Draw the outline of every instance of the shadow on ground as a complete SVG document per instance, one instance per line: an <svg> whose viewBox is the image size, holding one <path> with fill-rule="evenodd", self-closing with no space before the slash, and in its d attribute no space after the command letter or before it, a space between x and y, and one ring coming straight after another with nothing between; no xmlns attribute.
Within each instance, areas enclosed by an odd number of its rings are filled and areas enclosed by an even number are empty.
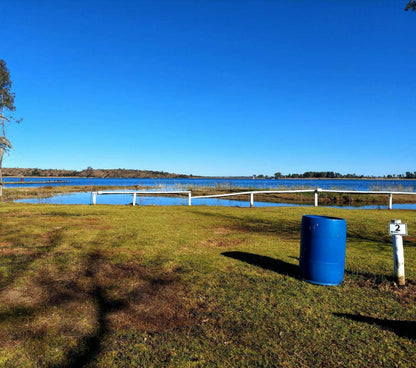
<svg viewBox="0 0 416 368"><path fill-rule="evenodd" d="M108 332L109 330L106 318L107 314L113 311L123 308L126 305L121 301L112 301L105 298L103 289L96 285L93 290L92 295L96 302L98 315L98 323L99 325L95 333L80 340L76 347L69 351L65 359L66 363L64 364L59 364L59 367L72 368L84 366L92 360L101 350L101 341Z"/></svg>
<svg viewBox="0 0 416 368"><path fill-rule="evenodd" d="M244 252L236 251L231 251L220 253L224 256L238 260L253 265L260 267L264 269L273 271L283 275L287 275L294 278L298 278L299 272L299 266L292 264L276 259L266 256Z"/></svg>
<svg viewBox="0 0 416 368"><path fill-rule="evenodd" d="M93 288L90 294L97 309L97 317L98 327L95 332L88 336L84 336L75 347L70 350L66 355L65 362L58 365L53 365L50 367L71 368L82 367L89 363L101 351L101 342L104 337L109 331L107 319L107 315L112 312L126 307L126 303L122 300L112 300L106 297L104 289L98 285L95 274L99 265L100 256L94 253L89 255L87 262L85 275L93 280Z"/></svg>
<svg viewBox="0 0 416 368"><path fill-rule="evenodd" d="M191 211L196 215L221 219L223 221L223 225L228 226L230 229L247 233L255 233L273 235L290 240L295 240L300 238L300 220L287 220L272 218L274 219L266 218L258 218L254 216L246 215L242 217L215 212L209 212L197 209Z"/></svg>
<svg viewBox="0 0 416 368"><path fill-rule="evenodd" d="M62 233L61 229L54 229L44 235L44 240L38 248L27 249L27 253L19 254L10 253L10 254L3 252L0 257L0 262L5 262L13 266L6 277L0 273L0 289L3 289L8 286L25 273L29 269L30 265L42 258L49 255L59 244L62 238Z"/></svg>
<svg viewBox="0 0 416 368"><path fill-rule="evenodd" d="M383 319L376 318L365 316L349 314L341 313L334 313L335 316L369 324L376 325L384 329L389 330L393 332L400 337L402 337L414 340L416 339L416 321L402 321Z"/></svg>

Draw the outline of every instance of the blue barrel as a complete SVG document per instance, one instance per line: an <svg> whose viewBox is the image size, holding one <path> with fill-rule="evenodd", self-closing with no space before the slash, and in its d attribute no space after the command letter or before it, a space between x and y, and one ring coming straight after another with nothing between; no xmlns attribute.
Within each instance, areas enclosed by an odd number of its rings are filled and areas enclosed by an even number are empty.
<svg viewBox="0 0 416 368"><path fill-rule="evenodd" d="M343 279L345 267L346 237L346 220L340 218L312 215L303 215L301 225L301 240L299 266L300 270L300 277L310 283L322 285L337 285L341 283Z"/></svg>

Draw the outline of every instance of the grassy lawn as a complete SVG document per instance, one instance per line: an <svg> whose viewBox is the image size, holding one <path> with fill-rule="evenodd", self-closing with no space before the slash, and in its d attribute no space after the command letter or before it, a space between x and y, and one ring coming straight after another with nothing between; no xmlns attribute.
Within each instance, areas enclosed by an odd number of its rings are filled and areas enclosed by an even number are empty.
<svg viewBox="0 0 416 368"><path fill-rule="evenodd" d="M364 367L414 367L416 358L416 211L347 210L324 208L290 208L160 207L35 205L2 203L0 210L0 366L9 367L167 367L258 367L271 366L294 367ZM339 287L316 286L297 279L301 218L303 214L320 214L346 218L348 230L345 279ZM399 288L394 283L391 238L388 234L388 223L396 217L408 223L409 236L404 239L407 287Z"/></svg>

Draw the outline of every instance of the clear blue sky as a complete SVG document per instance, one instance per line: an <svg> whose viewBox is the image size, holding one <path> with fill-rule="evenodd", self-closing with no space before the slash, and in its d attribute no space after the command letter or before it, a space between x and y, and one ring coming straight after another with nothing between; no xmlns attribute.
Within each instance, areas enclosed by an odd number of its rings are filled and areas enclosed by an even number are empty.
<svg viewBox="0 0 416 368"><path fill-rule="evenodd" d="M4 167L25 167L83 169L87 167L148 169L198 175L242 175L326 171L378 175L416 170L416 72L416 13L403 11L408 0L353 1L169 0L67 0L15 0L0 2L0 58L5 60L10 71L16 98L16 118L24 117L22 125L8 125L8 137L15 147L4 161Z"/></svg>

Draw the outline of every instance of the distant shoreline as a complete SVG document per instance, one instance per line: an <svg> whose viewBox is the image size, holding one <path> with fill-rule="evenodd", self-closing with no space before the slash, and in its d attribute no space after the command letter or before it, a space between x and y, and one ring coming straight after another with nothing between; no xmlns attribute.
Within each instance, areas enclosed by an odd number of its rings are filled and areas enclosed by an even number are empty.
<svg viewBox="0 0 416 368"><path fill-rule="evenodd" d="M307 172L303 174L289 174L292 175L299 175L299 177L274 177L265 175L243 176L207 176L188 174L180 174L161 171L128 169L94 169L90 167L80 171L76 170L56 169L22 168L3 168L2 173L4 178L50 178L59 179L82 178L110 178L114 179L119 178L142 179L191 179L234 180L238 179L247 180L338 180L416 180L416 172L415 177L401 176L403 177L369 176L353 176L356 174L347 174L344 176L338 173L328 172ZM306 174L311 175L315 174L320 175L336 174L338 177L312 176L301 176Z"/></svg>
<svg viewBox="0 0 416 368"><path fill-rule="evenodd" d="M33 178L40 179L45 178L58 180L62 180L74 178L87 179L89 178L94 179L177 179L198 180L202 179L207 180L255 180L259 181L272 180L274 181L285 180L293 181L300 180L329 181L330 180L334 181L339 180L371 180L378 181L382 180L389 181L413 181L416 179L402 178L369 177L357 178L349 178L345 177L337 178L280 178L255 178L243 176L191 176L153 177L149 176L136 177L110 176L112 177L76 176L33 176L11 175L3 175L3 179L8 178L19 179L23 177L29 179Z"/></svg>

